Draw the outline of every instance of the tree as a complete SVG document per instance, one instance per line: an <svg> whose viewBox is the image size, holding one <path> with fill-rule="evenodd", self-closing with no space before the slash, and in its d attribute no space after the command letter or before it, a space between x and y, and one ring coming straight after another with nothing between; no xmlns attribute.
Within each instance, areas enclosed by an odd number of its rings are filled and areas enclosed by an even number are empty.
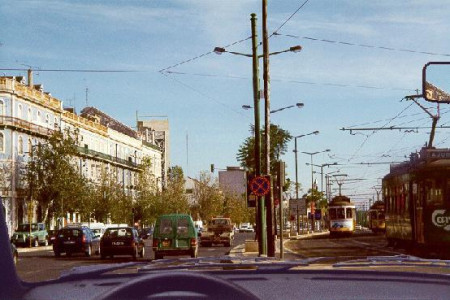
<svg viewBox="0 0 450 300"><path fill-rule="evenodd" d="M223 215L230 217L233 223L238 224L245 222L255 223L255 208L248 208L246 200L244 196L235 194L226 193L225 195L223 211Z"/></svg>
<svg viewBox="0 0 450 300"><path fill-rule="evenodd" d="M211 175L207 172L201 172L199 178L195 180L195 187L193 193L193 195L197 202L194 213L199 213L201 220L210 220L212 217L223 214L224 201L224 197L218 186L218 184Z"/></svg>
<svg viewBox="0 0 450 300"><path fill-rule="evenodd" d="M287 144L292 138L291 134L277 125L271 123L270 128L270 168L271 174L275 174L276 163L280 160L281 155L285 154L287 150ZM252 136L248 137L240 147L237 154L237 159L240 163L240 165L251 172L255 172L255 157L254 152L255 146L254 129L253 125L249 131L252 132ZM265 170L265 160L261 155L261 170ZM261 130L261 141L264 141L265 130Z"/></svg>
<svg viewBox="0 0 450 300"><path fill-rule="evenodd" d="M185 192L185 181L183 171L180 166L175 166L168 169L168 176L167 185L161 194L161 197L159 197L160 202L158 206L160 209L161 213L189 213L189 206L187 198Z"/></svg>
<svg viewBox="0 0 450 300"><path fill-rule="evenodd" d="M46 222L49 215L62 215L64 211L75 210L83 210L83 203L80 199L80 195L86 188L87 183L75 165L73 159L78 153L77 149L78 131L71 132L67 129L64 133L57 131L43 144L34 145L32 148L26 170L26 182L29 194L38 204L40 209L40 221Z"/></svg>

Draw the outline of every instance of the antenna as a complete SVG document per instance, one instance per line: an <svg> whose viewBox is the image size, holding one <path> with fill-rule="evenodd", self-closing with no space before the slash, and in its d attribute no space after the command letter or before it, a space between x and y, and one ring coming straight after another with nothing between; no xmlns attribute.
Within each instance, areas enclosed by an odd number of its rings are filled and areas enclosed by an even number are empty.
<svg viewBox="0 0 450 300"><path fill-rule="evenodd" d="M188 135L188 131L186 131L186 158L187 166L186 173L189 174L189 148Z"/></svg>
<svg viewBox="0 0 450 300"><path fill-rule="evenodd" d="M86 95L85 98L86 103L86 107L88 107L88 89L86 86L85 95Z"/></svg>

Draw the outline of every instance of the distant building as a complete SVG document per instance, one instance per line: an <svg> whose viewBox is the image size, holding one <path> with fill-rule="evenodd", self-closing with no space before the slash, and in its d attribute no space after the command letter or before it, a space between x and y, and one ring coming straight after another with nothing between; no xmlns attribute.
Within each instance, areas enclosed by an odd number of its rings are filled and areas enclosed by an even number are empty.
<svg viewBox="0 0 450 300"><path fill-rule="evenodd" d="M226 171L219 171L219 185L222 191L225 193L240 195L246 195L246 174L245 170L238 167L227 167Z"/></svg>
<svg viewBox="0 0 450 300"><path fill-rule="evenodd" d="M95 108L89 107L82 110L81 115L77 115L73 109L63 109L63 102L44 92L43 85L34 85L32 81L32 74L29 70L28 83L22 76L10 77L6 76L0 77L0 193L3 211L6 217L9 234L21 223L28 222L29 198L23 178L31 150L35 145L42 144L56 131L63 131L67 129L77 129L79 133L79 155L74 159L82 175L88 178L93 182L99 182L100 176L103 170L114 172L118 182L123 188L125 193L134 196L137 176L142 170L140 164L143 157L150 157L152 161L151 171L160 187L164 173L162 151L156 143L156 138L152 140L143 140L137 132ZM37 220L42 212L35 205L31 215L32 222ZM72 221L81 221L75 213L64 217Z"/></svg>
<svg viewBox="0 0 450 300"><path fill-rule="evenodd" d="M168 170L171 166L170 161L170 137L169 120L167 119L160 120L156 119L151 120L145 120L137 121L137 128L142 140L151 144L155 144L161 149L162 153L162 185L165 186L166 185Z"/></svg>

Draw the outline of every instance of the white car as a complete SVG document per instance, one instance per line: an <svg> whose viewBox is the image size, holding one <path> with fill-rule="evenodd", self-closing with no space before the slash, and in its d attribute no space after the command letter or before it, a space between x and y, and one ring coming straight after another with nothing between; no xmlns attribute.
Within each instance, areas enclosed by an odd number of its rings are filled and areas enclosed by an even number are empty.
<svg viewBox="0 0 450 300"><path fill-rule="evenodd" d="M239 232L254 232L254 230L251 224L249 223L242 223L239 228Z"/></svg>

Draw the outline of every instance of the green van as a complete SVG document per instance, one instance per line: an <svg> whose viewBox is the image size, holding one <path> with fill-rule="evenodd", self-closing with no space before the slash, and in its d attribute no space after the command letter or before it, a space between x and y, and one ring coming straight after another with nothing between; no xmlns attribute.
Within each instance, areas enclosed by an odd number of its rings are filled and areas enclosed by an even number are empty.
<svg viewBox="0 0 450 300"><path fill-rule="evenodd" d="M165 256L182 255L189 255L194 258L197 257L198 253L197 229L195 228L194 223L190 215L186 214L168 214L159 216L156 222L153 234L153 241L152 246L155 259L160 259Z"/></svg>

